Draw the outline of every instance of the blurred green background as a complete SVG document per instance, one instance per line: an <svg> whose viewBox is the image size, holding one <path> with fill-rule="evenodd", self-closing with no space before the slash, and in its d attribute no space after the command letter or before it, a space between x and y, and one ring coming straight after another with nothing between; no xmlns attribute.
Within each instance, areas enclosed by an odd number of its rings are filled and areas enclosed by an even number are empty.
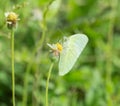
<svg viewBox="0 0 120 106"><path fill-rule="evenodd" d="M6 28L4 12L13 11L19 14L20 22L19 20L18 25L15 31L15 78L16 84L15 88L16 96L16 106L22 106L23 98L23 92L27 93L27 106L45 106L45 95L46 81L49 68L51 63L49 53L49 47L45 44L50 43L55 43L62 39L65 36L69 36L76 33L84 33L89 37L89 41L86 47L82 53L80 57L71 71L66 75L62 77L58 75L58 65L57 61L54 66L50 80L49 89L49 106L120 106L120 5L120 0L54 0L48 7L48 4L52 1L48 0L0 0L0 65L0 106L12 106L12 102L11 69L11 59L10 36L10 30ZM47 29L45 35L44 43L42 44L42 48L39 52L38 55L33 57L32 53L41 38L44 29ZM28 85L26 92L24 85L26 76L27 68L30 63L32 65L27 74ZM42 15L47 8L46 18ZM47 21L43 25L43 20Z"/></svg>

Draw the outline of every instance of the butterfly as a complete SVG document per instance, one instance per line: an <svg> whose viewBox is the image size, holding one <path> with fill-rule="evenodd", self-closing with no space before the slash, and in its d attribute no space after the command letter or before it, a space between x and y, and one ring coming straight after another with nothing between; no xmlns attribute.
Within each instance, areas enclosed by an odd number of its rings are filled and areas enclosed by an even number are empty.
<svg viewBox="0 0 120 106"><path fill-rule="evenodd" d="M65 42L63 42L63 49L60 53L59 66L59 75L63 76L64 75L68 73L72 68L76 62L81 53L85 47L88 41L88 37L84 34L74 34L67 38Z"/></svg>
<svg viewBox="0 0 120 106"><path fill-rule="evenodd" d="M54 44L50 45L52 44L47 44L52 50L52 54L53 52L54 56L58 56L59 58L59 75L63 76L64 75L66 74L71 70L78 58L85 47L88 41L88 37L86 35L82 34L73 34L75 35L71 35L70 37L65 37L63 44L58 43Z"/></svg>

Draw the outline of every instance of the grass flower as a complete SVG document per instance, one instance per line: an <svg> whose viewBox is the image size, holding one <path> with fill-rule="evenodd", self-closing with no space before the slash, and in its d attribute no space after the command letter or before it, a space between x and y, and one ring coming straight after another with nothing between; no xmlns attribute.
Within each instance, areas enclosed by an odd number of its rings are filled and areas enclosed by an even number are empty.
<svg viewBox="0 0 120 106"><path fill-rule="evenodd" d="M51 52L52 52L54 56L59 56L60 52L63 50L63 46L59 43L55 43L57 44L46 44L51 48Z"/></svg>
<svg viewBox="0 0 120 106"><path fill-rule="evenodd" d="M15 106L15 75L14 62L14 29L16 26L17 22L19 19L17 14L13 12L7 12L6 14L5 12L6 21L8 29L12 30L11 31L11 63L12 77L12 100L13 106Z"/></svg>
<svg viewBox="0 0 120 106"><path fill-rule="evenodd" d="M51 49L51 50L53 57L50 57L50 58L52 62L48 72L48 75L46 85L46 97L45 102L46 100L45 105L46 106L48 106L49 102L48 101L48 91L49 81L51 74L52 69L54 64L57 59L58 61L58 56L59 58L61 51L62 53L63 47L60 43L55 43L57 44L47 44ZM55 57L55 58L54 59L54 57Z"/></svg>
<svg viewBox="0 0 120 106"><path fill-rule="evenodd" d="M6 21L7 25L9 29L11 29L15 27L16 27L17 21L19 20L21 19L19 19L17 14L13 12L7 12L5 13Z"/></svg>

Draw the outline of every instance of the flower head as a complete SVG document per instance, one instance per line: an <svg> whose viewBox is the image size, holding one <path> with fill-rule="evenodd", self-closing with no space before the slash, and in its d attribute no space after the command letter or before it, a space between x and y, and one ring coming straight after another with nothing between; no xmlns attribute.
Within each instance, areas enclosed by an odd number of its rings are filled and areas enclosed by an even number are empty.
<svg viewBox="0 0 120 106"><path fill-rule="evenodd" d="M63 50L63 46L59 43L55 43L57 44L54 44L50 45L52 44L47 44L51 49L54 56L59 56L60 52Z"/></svg>
<svg viewBox="0 0 120 106"><path fill-rule="evenodd" d="M63 46L59 43L56 44L56 45L59 52L61 52L63 50Z"/></svg>
<svg viewBox="0 0 120 106"><path fill-rule="evenodd" d="M6 21L8 28L11 29L14 27L16 27L17 22L19 19L17 14L13 12L7 12L6 14L5 12Z"/></svg>

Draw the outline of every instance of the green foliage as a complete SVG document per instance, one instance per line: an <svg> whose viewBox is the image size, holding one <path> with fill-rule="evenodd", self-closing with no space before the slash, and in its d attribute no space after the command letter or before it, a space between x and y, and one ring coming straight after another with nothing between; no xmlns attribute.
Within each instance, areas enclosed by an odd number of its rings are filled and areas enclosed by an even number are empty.
<svg viewBox="0 0 120 106"><path fill-rule="evenodd" d="M80 57L71 71L71 72L64 76L65 77L58 76L58 65L59 64L55 63L52 71L49 86L49 105L52 106L119 106L120 104L120 52L120 15L119 13L120 9L120 0L56 0L49 4L52 0L1 0L0 3L0 61L0 106L12 106L11 67L11 60L10 37L10 32L7 28L5 21L4 13L6 12L13 11L20 15L19 16L20 20L17 27L15 31L15 79L16 87L15 85L16 99L16 106L22 106L23 99L24 85L28 65L30 65L29 71L27 75L28 82L27 93L27 106L45 106L45 95L46 81L48 72L51 62L49 56L49 49L46 43L53 43L58 42L62 37L72 35L76 33L83 33L87 35L89 39L88 44L82 53ZM41 48L37 47L39 40L42 39L43 31L45 31L45 37L43 42ZM37 54L33 55L33 53L36 48L38 48ZM48 11L44 17L43 15L46 10ZM46 20L46 22L43 21Z"/></svg>

